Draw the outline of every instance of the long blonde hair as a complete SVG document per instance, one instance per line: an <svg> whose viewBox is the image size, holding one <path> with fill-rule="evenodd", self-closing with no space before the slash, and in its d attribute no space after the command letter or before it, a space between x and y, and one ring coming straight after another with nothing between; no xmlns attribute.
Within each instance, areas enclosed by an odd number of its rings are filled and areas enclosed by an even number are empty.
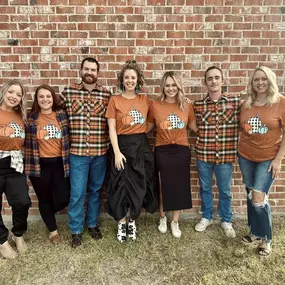
<svg viewBox="0 0 285 285"><path fill-rule="evenodd" d="M12 85L16 85L20 86L22 93L22 97L20 102L19 105L14 108L15 111L20 114L24 122L26 122L27 116L27 108L26 93L24 88L21 82L17 80L13 79L14 80L10 80L4 84L0 90L0 105L2 105L4 99L4 95L7 91Z"/></svg>
<svg viewBox="0 0 285 285"><path fill-rule="evenodd" d="M184 110L185 94L181 77L177 72L173 71L168 71L166 72L165 72L161 80L160 85L160 92L159 99L161 102L165 101L166 97L164 90L167 78L169 77L173 79L178 89L178 92L176 96L176 100L177 104L181 111L183 111Z"/></svg>
<svg viewBox="0 0 285 285"><path fill-rule="evenodd" d="M271 106L272 104L280 102L279 101L281 96L279 92L276 80L276 74L269 68L264 66L260 66L255 69L252 75L249 80L247 90L247 98L245 101L244 106L249 109L251 108L257 97L256 91L254 90L252 86L253 78L256 72L259 70L264 72L267 78L268 84L269 86L267 100L267 105Z"/></svg>

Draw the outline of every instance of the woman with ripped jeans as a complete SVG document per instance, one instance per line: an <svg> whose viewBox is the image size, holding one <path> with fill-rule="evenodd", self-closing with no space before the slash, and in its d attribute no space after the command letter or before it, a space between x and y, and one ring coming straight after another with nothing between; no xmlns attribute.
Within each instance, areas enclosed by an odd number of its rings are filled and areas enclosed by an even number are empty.
<svg viewBox="0 0 285 285"><path fill-rule="evenodd" d="M285 153L285 136L282 136L285 130L285 98L279 94L275 74L271 69L262 66L255 69L248 85L248 96L241 108L240 122L241 124L241 134L238 148L239 156L239 165L242 173L243 181L246 187L247 195L247 204L248 224L250 229L250 233L241 239L246 244L259 243L258 253L262 256L267 256L271 253L272 239L272 227L269 200L268 198L270 189L281 168L281 162Z"/></svg>

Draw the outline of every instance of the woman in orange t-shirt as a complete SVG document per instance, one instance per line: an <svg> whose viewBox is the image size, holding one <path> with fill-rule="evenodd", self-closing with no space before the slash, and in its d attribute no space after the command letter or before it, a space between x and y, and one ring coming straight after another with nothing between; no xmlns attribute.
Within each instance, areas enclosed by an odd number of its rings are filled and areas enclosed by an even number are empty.
<svg viewBox="0 0 285 285"><path fill-rule="evenodd" d="M146 95L138 94L144 83L144 76L136 61L127 61L118 75L118 87L122 90L121 94L111 97L106 114L108 121L110 138L113 149L113 156L110 168L110 175L107 185L107 196L106 211L118 221L118 228L117 239L121 242L126 241L127 233L130 240L136 240L136 229L135 220L140 214L142 206L149 212L152 213L157 209L157 201L153 185L154 158L146 134L147 124L146 120L151 102ZM130 218L127 225L126 217L129 209L130 211Z"/></svg>
<svg viewBox="0 0 285 285"><path fill-rule="evenodd" d="M242 173L243 181L246 187L247 198L248 223L250 230L250 234L243 237L242 241L247 244L255 242L261 242L259 249L259 255L263 256L267 256L271 253L272 233L272 228L270 208L268 198L270 189L281 168L281 164L285 151L285 138L284 134L285 128L285 98L279 94L275 73L266 67L262 66L255 69L252 76L249 81L248 90L248 96L242 106L240 115L241 131L240 139L238 148L239 156L239 165Z"/></svg>
<svg viewBox="0 0 285 285"><path fill-rule="evenodd" d="M172 215L171 230L174 237L180 238L181 234L178 222L181 210L192 208L191 192L190 187L190 154L187 127L196 132L197 130L195 116L192 105L185 101L185 96L181 78L177 72L169 71L164 74L161 81L161 94L158 101L153 102L148 118L148 130L152 129L155 123L156 127L155 162L158 175L158 180L160 187L160 220L158 230L162 233L166 233L167 229L167 224L166 211L172 211Z"/></svg>
<svg viewBox="0 0 285 285"><path fill-rule="evenodd" d="M33 105L28 117L25 145L25 172L29 177L38 198L39 210L42 218L49 231L49 241L55 245L60 243L61 239L57 229L55 213L63 209L68 205L70 193L69 172L69 135L68 120L66 112L59 107L59 99L54 90L51 86L45 84L38 87L35 92Z"/></svg>
<svg viewBox="0 0 285 285"><path fill-rule="evenodd" d="M23 172L24 168L23 159L23 154L22 154L25 135L26 109L26 96L24 88L22 84L15 80L10 80L1 87L0 94L0 180L0 205L2 209L2 197L4 192L8 202L12 209L13 219L12 238L16 244L16 248L20 253L26 250L27 246L23 238L23 236L27 229L27 223L28 211L31 204L26 176ZM9 244L8 239L9 231L4 225L2 217L0 212L0 255L8 259L16 257L16 253Z"/></svg>

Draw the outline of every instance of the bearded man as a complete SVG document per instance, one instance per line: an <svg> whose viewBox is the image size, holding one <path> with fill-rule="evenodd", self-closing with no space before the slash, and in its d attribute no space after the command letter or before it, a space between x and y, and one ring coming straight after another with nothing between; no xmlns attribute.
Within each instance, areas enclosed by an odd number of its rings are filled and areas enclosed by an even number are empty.
<svg viewBox="0 0 285 285"><path fill-rule="evenodd" d="M61 101L67 112L69 117L70 131L70 170L71 194L68 208L69 222L69 226L72 233L71 245L75 248L81 245L83 228L85 219L90 235L96 240L101 239L102 235L98 226L98 217L100 213L101 199L100 190L104 180L107 161L106 154L109 144L109 140L107 126L107 121L105 114L111 94L108 90L97 83L99 71L99 63L95 58L89 57L82 60L80 74L81 82L72 86L65 87L61 95ZM86 218L85 218L84 209L87 185L89 189L86 213Z"/></svg>

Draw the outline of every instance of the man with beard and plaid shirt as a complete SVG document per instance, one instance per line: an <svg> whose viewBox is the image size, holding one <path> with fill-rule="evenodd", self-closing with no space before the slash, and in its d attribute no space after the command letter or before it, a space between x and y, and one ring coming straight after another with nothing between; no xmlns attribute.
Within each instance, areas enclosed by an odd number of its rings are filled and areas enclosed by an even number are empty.
<svg viewBox="0 0 285 285"><path fill-rule="evenodd" d="M65 107L69 117L70 131L70 169L71 195L68 208L69 222L69 226L72 233L72 239L71 244L73 248L81 245L84 220L84 208L87 185L89 189L86 213L86 221L89 232L94 239L100 239L102 235L99 229L97 222L100 211L101 199L100 191L105 176L107 160L106 154L109 144L109 140L107 126L107 121L105 114L111 94L108 90L97 83L99 68L99 63L95 58L89 57L83 60L81 64L80 76L82 80L81 83L71 86L65 87L61 95L62 105Z"/></svg>

